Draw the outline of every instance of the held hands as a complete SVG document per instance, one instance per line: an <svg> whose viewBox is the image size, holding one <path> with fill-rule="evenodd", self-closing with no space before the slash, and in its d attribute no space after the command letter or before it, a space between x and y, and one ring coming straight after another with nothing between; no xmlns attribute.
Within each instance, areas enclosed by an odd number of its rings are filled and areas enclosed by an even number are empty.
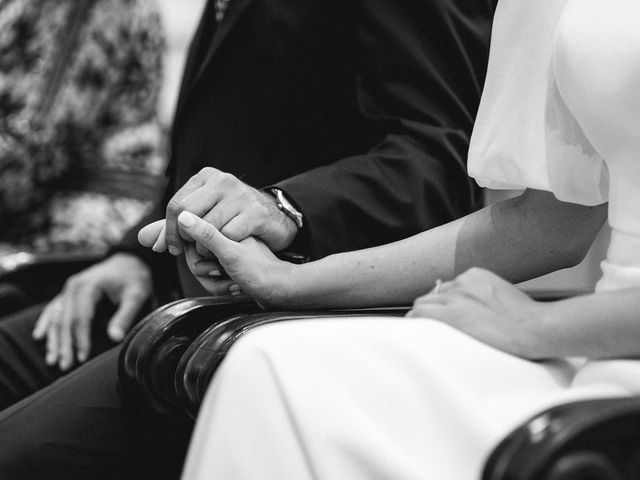
<svg viewBox="0 0 640 480"><path fill-rule="evenodd" d="M545 312L546 305L534 301L513 285L487 270L472 268L451 281L443 283L438 289L416 299L412 309L406 316L413 317L428 317L448 324L489 345L512 354L527 358L538 358L536 352L540 350L537 346L545 340L538 328L541 319Z"/></svg>
<svg viewBox="0 0 640 480"><path fill-rule="evenodd" d="M177 222L178 215L184 211L193 213L212 225L226 237L239 242L251 236L259 238L273 251L280 251L290 245L298 231L295 223L277 207L275 200L269 195L245 184L234 176L210 167L206 167L196 174L172 197L167 206L165 231L166 245L171 254L178 255L183 251L185 244L180 234ZM196 249L202 255L206 255L206 251L197 242Z"/></svg>
<svg viewBox="0 0 640 480"><path fill-rule="evenodd" d="M230 281L224 270L220 265L211 251L200 242L196 248L195 240L181 229L179 234L189 239L183 247L186 262L191 272L207 291L213 295L222 295L228 293L237 294L241 293L237 285ZM158 253L167 251L166 232L166 220L159 220L143 227L138 234L138 242Z"/></svg>
<svg viewBox="0 0 640 480"><path fill-rule="evenodd" d="M207 291L214 295L227 293L238 294L245 292L263 305L278 304L286 295L287 280L294 265L278 259L264 243L254 237L249 237L238 242L228 238L212 225L200 218L188 212L183 212L177 217L181 235L191 241L185 245L185 256L190 270ZM162 234L165 220L161 220L148 225L141 230L138 237L141 244L149 247L153 246L154 250L159 251L163 244ZM206 248L210 255L205 256L198 254L193 242L197 242Z"/></svg>
<svg viewBox="0 0 640 480"><path fill-rule="evenodd" d="M105 295L119 307L108 323L107 332L112 341L120 342L131 326L136 315L151 293L152 287L151 274L148 266L134 255L119 253L71 277L67 280L63 289L44 309L35 325L32 336L37 340L46 339L46 364L51 365L58 365L61 370L67 370L77 361L81 363L88 359L91 348L91 324L93 320L96 304Z"/></svg>
<svg viewBox="0 0 640 480"><path fill-rule="evenodd" d="M249 237L239 242L229 239L209 223L188 212L182 212L177 219L181 230L193 240L203 245L216 256L219 264L232 280L216 280L215 278L221 272L211 272L217 268L218 263L198 256L193 247L187 250L187 259L192 272L209 292L218 293L226 287L231 293L243 291L259 302L264 305L279 304L281 298L286 298L286 282L294 265L278 259L263 242L253 237Z"/></svg>

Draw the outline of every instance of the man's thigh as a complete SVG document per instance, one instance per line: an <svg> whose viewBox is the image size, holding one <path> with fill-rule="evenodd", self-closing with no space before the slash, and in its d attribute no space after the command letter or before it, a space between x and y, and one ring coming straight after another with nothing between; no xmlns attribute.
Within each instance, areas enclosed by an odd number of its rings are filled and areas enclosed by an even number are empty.
<svg viewBox="0 0 640 480"><path fill-rule="evenodd" d="M121 412L121 407L116 385L117 378L116 369L119 349L114 348L1 412L0 419L0 479L19 478L77 479L86 478L128 478L123 468L130 467L128 454L131 450Z"/></svg>
<svg viewBox="0 0 640 480"><path fill-rule="evenodd" d="M192 426L183 419L173 422L165 420L152 412L142 403L123 401L119 393L117 373L117 366L120 347L114 347L66 375L44 364L44 346L32 341L31 332L39 310L33 309L0 322L0 363L2 387L11 386L13 397L25 397L0 413L0 480L18 478L79 479L178 478ZM95 347L104 350L109 345L99 340Z"/></svg>

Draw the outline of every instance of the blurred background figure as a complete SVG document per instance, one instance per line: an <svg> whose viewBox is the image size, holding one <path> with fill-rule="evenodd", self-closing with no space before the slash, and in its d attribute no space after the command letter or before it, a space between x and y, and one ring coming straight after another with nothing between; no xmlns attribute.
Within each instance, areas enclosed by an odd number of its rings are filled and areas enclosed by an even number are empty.
<svg viewBox="0 0 640 480"><path fill-rule="evenodd" d="M172 122L188 48L200 19L206 0L190 0L183 2L172 0L157 0L158 7L160 12L165 38L165 46L163 60L163 73L159 107L159 117L163 126L169 127Z"/></svg>
<svg viewBox="0 0 640 480"><path fill-rule="evenodd" d="M158 121L158 106L162 77L162 56L164 43L159 12L155 0L0 0L0 257L15 251L25 251L38 254L63 253L103 254L144 214L159 192L165 165L164 136Z"/></svg>

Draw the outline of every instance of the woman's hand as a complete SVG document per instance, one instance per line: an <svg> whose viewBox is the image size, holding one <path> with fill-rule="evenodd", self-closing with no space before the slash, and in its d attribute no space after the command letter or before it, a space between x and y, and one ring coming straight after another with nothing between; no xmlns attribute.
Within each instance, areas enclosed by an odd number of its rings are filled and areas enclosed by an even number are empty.
<svg viewBox="0 0 640 480"><path fill-rule="evenodd" d="M184 211L178 217L179 227L185 235L207 248L216 257L217 261L199 254L192 243L186 250L186 258L190 269L206 290L213 294L220 294L228 291L235 294L243 291L263 305L280 304L281 300L287 298L287 282L295 265L279 260L263 242L251 236L239 242L231 240L223 235L212 225L191 213ZM231 280L223 277L224 272Z"/></svg>
<svg viewBox="0 0 640 480"><path fill-rule="evenodd" d="M477 268L472 268L451 281L441 284L438 289L416 299L412 309L406 316L413 317L428 317L448 324L487 344L512 354L528 358L541 358L537 352L542 351L538 346L546 340L536 327L540 325L539 320L546 311L546 305L532 300L516 287L489 271Z"/></svg>
<svg viewBox="0 0 640 480"><path fill-rule="evenodd" d="M207 292L213 295L222 295L230 293L233 295L238 295L243 292L240 287L232 280L229 277L210 251L207 255L201 255L193 242L184 243L184 250L186 263L191 272Z"/></svg>

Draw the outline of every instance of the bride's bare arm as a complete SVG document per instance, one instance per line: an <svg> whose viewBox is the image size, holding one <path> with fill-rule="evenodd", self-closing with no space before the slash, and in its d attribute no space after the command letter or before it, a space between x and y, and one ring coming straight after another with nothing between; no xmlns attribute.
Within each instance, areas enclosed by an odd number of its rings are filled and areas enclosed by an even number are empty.
<svg viewBox="0 0 640 480"><path fill-rule="evenodd" d="M319 261L304 265L294 271L287 302L297 306L342 306L408 303L432 288L436 279L450 279L471 267L478 266L494 271L511 282L519 282L559 269L575 265L583 258L606 217L606 206L588 207L560 202L547 192L528 191L519 197L497 203L456 221L395 243L359 251L333 255Z"/></svg>
<svg viewBox="0 0 640 480"><path fill-rule="evenodd" d="M547 308L547 314L540 318L539 331L548 339L536 346L536 355L530 355L534 358L546 358L562 356L583 356L591 358L622 357L640 355L640 287L603 292L552 303Z"/></svg>
<svg viewBox="0 0 640 480"><path fill-rule="evenodd" d="M212 227L187 213L182 216L181 228L186 229L191 237L206 245L215 253L221 264L240 288L260 301L285 307L341 307L408 304L420 295L431 289L436 279L450 279L473 265L488 268L511 281L520 281L575 264L583 257L606 217L606 206L588 207L560 202L547 192L528 191L519 197L492 205L456 221L395 243L359 251L336 254L304 265L292 265L278 260L256 240L238 243L225 238ZM204 261L194 274L205 278L208 267Z"/></svg>

